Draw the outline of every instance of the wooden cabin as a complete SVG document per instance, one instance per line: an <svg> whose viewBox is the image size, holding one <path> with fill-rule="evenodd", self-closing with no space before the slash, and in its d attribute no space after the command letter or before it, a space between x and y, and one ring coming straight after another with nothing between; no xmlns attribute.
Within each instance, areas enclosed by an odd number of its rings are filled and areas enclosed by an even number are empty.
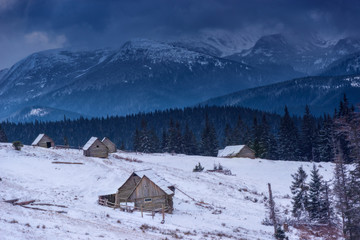
<svg viewBox="0 0 360 240"><path fill-rule="evenodd" d="M164 212L172 212L173 208L173 198L175 190L175 187L164 179L160 177L154 172L150 169L146 170L138 171L132 173L122 186L120 187L115 195L115 206L119 206L124 203L134 203L134 208L139 210L141 209L144 211L161 211L164 205Z"/></svg>
<svg viewBox="0 0 360 240"><path fill-rule="evenodd" d="M32 144L30 145L35 146L37 146L47 148L54 147L55 145L54 141L48 136L45 134L39 134Z"/></svg>
<svg viewBox="0 0 360 240"><path fill-rule="evenodd" d="M245 145L235 145L233 146L227 146L223 149L219 150L218 153L217 157L232 158L249 158L254 159L255 157L255 153L252 149Z"/></svg>
<svg viewBox="0 0 360 240"><path fill-rule="evenodd" d="M83 150L84 157L85 156L92 157L107 158L108 156L108 149L105 144L100 141L97 137L91 137L88 142L84 145Z"/></svg>
<svg viewBox="0 0 360 240"><path fill-rule="evenodd" d="M108 149L109 154L110 153L112 153L116 152L117 148L116 150L116 145L110 140L106 137L104 137L101 142L105 144Z"/></svg>

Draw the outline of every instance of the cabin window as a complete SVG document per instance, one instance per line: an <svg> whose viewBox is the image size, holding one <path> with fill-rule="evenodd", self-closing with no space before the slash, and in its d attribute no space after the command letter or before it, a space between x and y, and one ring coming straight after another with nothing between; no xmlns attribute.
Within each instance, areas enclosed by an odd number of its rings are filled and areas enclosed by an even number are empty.
<svg viewBox="0 0 360 240"><path fill-rule="evenodd" d="M98 148L99 148L99 145L95 146Z"/></svg>
<svg viewBox="0 0 360 240"><path fill-rule="evenodd" d="M145 198L144 201L146 203L152 202L152 198Z"/></svg>

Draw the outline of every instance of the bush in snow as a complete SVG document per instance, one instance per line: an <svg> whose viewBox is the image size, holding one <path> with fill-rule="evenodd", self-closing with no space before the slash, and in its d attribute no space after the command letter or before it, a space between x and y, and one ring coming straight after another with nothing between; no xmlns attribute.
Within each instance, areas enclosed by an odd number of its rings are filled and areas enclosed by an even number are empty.
<svg viewBox="0 0 360 240"><path fill-rule="evenodd" d="M193 172L201 172L205 169L204 168L200 163L199 161L198 166L197 164L193 170Z"/></svg>
<svg viewBox="0 0 360 240"><path fill-rule="evenodd" d="M19 141L14 141L12 145L13 145L14 149L20 151L23 146L23 144Z"/></svg>

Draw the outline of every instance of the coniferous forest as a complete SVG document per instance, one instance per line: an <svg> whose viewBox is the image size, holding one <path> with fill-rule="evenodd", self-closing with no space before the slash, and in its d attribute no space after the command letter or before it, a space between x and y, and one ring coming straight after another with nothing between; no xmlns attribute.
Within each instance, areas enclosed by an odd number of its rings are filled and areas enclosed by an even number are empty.
<svg viewBox="0 0 360 240"><path fill-rule="evenodd" d="M270 159L279 159L305 161L333 161L335 157L335 145L339 147L343 154L345 163L351 163L353 160L351 143L340 131L339 119L345 118L355 112L345 95L338 106L334 106L334 116L326 115L316 119L311 113L311 109L307 106L302 117L292 117L285 105L283 116L240 107L219 107L215 106L195 107L180 109L174 109L129 115L124 117L114 116L100 118L69 120L64 115L64 120L55 122L41 122L19 123L3 122L1 125L4 130L9 141L20 141L25 144L31 144L39 133L45 133L54 139L57 145L68 145L75 148L81 148L91 136L108 137L121 149L142 152L163 152L193 154L212 156L216 156L218 149L228 145L246 144L255 151L256 157Z"/></svg>

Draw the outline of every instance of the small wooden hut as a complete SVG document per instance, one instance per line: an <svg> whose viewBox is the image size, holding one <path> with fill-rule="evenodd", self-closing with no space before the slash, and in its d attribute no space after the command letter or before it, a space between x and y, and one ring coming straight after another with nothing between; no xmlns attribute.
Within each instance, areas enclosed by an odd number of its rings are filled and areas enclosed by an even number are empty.
<svg viewBox="0 0 360 240"><path fill-rule="evenodd" d="M252 149L245 145L235 145L233 146L227 146L223 149L219 150L218 153L217 157L234 158L236 157L241 158L249 158L254 159L255 157L255 153Z"/></svg>
<svg viewBox="0 0 360 240"><path fill-rule="evenodd" d="M116 145L109 139L106 137L104 137L101 142L105 144L108 149L109 154L110 153L112 153L116 152L117 148L116 150Z"/></svg>
<svg viewBox="0 0 360 240"><path fill-rule="evenodd" d="M145 170L133 172L130 176L121 187L120 187L115 195L115 206L121 206L121 203L134 203L135 209L141 209L144 211L161 211L164 206L164 212L172 212L173 208L173 198L175 190L175 187L164 179L158 176L155 172L150 169Z"/></svg>
<svg viewBox="0 0 360 240"><path fill-rule="evenodd" d="M85 156L92 157L107 158L108 156L108 149L105 144L100 141L97 137L91 137L88 142L84 145L83 150L84 157Z"/></svg>
<svg viewBox="0 0 360 240"><path fill-rule="evenodd" d="M55 145L54 141L48 136L47 135L43 133L44 134L39 134L32 144L30 145L35 146L37 146L47 148L54 147Z"/></svg>

